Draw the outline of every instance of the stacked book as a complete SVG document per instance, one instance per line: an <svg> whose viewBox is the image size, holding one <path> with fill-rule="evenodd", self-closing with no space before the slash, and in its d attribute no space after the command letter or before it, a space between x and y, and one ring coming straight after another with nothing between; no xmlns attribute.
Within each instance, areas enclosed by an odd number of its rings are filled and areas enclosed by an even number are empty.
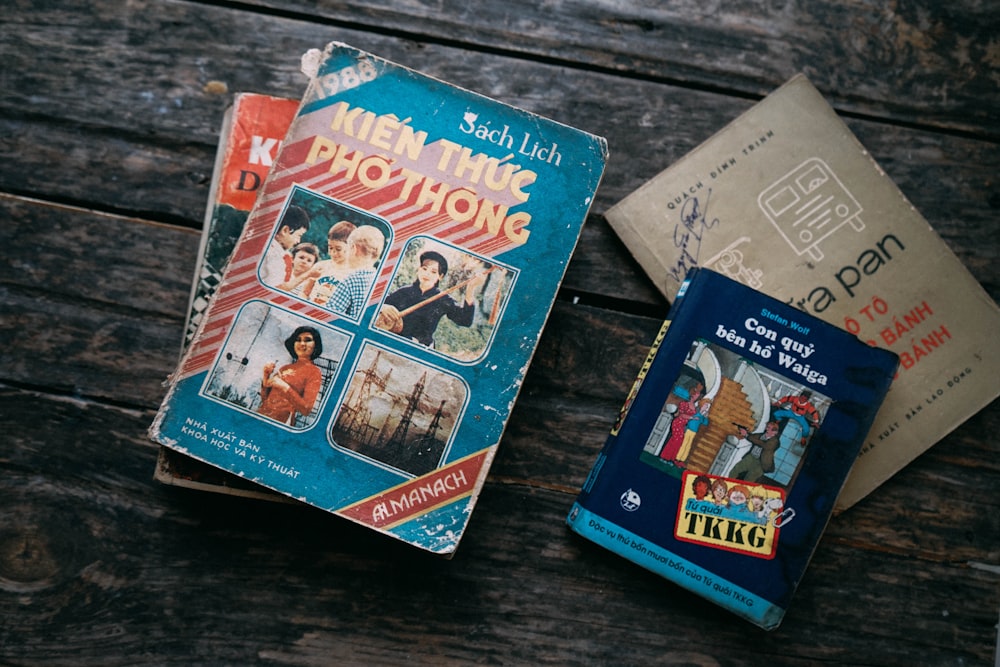
<svg viewBox="0 0 1000 667"><path fill-rule="evenodd" d="M158 475L165 480L258 495L272 492L314 505L436 554L452 555L466 527L604 169L607 147L601 138L452 86L341 43L304 58L311 79L301 102L239 96L227 120L206 227L205 258L192 299L192 333L150 432L152 438L171 451L161 456ZM192 459L238 477L217 477Z"/></svg>

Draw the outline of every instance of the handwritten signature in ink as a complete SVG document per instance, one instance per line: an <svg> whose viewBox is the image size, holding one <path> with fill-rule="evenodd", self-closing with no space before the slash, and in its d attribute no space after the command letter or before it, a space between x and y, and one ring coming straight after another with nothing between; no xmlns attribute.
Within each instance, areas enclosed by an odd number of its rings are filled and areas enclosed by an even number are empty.
<svg viewBox="0 0 1000 667"><path fill-rule="evenodd" d="M669 275L679 282L684 278L689 268L697 266L703 237L706 231L718 225L718 218L708 219L708 203L711 193L710 188L703 206L696 197L687 200L680 210L680 222L674 226L673 239L676 248L680 250L679 258L673 267L668 270Z"/></svg>

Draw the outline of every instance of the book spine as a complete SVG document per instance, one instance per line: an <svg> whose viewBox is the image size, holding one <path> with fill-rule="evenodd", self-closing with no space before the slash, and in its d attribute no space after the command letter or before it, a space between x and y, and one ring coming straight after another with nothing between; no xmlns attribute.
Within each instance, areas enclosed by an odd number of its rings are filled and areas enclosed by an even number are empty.
<svg viewBox="0 0 1000 667"><path fill-rule="evenodd" d="M628 414L632 404L639 392L644 380L655 360L672 321L681 313L687 300L684 298L688 284L697 271L693 270L685 281L670 309L667 318L661 326L634 381L609 435L587 477L576 502L585 505L594 487L598 482L609 459L614 460L613 451L619 441L617 436ZM572 522L573 512L567 520Z"/></svg>

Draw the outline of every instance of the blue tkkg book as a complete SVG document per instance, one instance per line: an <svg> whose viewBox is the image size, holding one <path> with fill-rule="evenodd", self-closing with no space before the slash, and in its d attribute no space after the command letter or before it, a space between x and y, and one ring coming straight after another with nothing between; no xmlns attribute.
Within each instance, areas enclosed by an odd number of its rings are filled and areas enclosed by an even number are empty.
<svg viewBox="0 0 1000 667"><path fill-rule="evenodd" d="M694 269L688 273L621 412L566 521L579 534L768 630L778 626L830 516L834 503L897 370L896 354L869 346L847 332L710 270Z"/></svg>
<svg viewBox="0 0 1000 667"><path fill-rule="evenodd" d="M172 379L149 435L160 444L428 551L450 556L463 535L603 172L608 150L604 139L462 89L343 44L335 43L302 59L311 81L258 195L215 294Z"/></svg>

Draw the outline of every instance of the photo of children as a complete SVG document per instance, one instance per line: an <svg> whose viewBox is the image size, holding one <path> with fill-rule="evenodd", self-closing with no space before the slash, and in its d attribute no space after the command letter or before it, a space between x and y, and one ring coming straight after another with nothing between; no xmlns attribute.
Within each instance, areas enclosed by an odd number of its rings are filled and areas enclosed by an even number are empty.
<svg viewBox="0 0 1000 667"><path fill-rule="evenodd" d="M495 330L515 276L507 269L466 252L425 237L418 237L408 241L374 326L409 341L461 361L472 361L484 353Z"/></svg>
<svg viewBox="0 0 1000 667"><path fill-rule="evenodd" d="M318 261L309 272L309 277L314 280L314 284L306 294L307 298L314 303L321 305L325 304L329 299L337 285L352 272L347 260L347 241L351 233L356 229L356 225L346 220L341 220L331 226L327 234L327 258Z"/></svg>
<svg viewBox="0 0 1000 667"><path fill-rule="evenodd" d="M274 233L262 260L260 267L260 276L263 283L277 286L291 278L292 264L291 249L297 245L310 227L310 217L303 207L289 203L278 219Z"/></svg>
<svg viewBox="0 0 1000 667"><path fill-rule="evenodd" d="M347 264L349 271L344 279L337 283L330 297L323 305L328 309L354 319L359 319L366 303L377 273L377 268L380 264L386 242L386 234L374 226L366 225L358 227L349 234L346 244Z"/></svg>
<svg viewBox="0 0 1000 667"><path fill-rule="evenodd" d="M289 194L260 267L260 278L264 284L356 320L360 318L391 239L391 226L380 217L295 185Z"/></svg>
<svg viewBox="0 0 1000 667"><path fill-rule="evenodd" d="M341 363L349 340L347 335L262 302L254 301L247 304L238 314L231 331L206 381L203 393L232 407L295 429L306 429L314 423L325 401L331 382Z"/></svg>
<svg viewBox="0 0 1000 667"><path fill-rule="evenodd" d="M289 253L291 260L291 268L289 278L278 286L278 288L300 297L308 294L314 281L310 276L312 267L319 261L319 249L313 243L303 242L294 246Z"/></svg>
<svg viewBox="0 0 1000 667"><path fill-rule="evenodd" d="M373 345L367 345L363 349L330 433L331 440L337 445L395 470L416 476L435 470L444 458L468 398L468 388L460 378Z"/></svg>
<svg viewBox="0 0 1000 667"><path fill-rule="evenodd" d="M793 482L807 447L830 406L830 399L786 377L762 367L723 347L700 340L693 343L684 364L667 396L640 456L644 462L678 478L685 471L700 472L749 485L759 484L788 489Z"/></svg>

